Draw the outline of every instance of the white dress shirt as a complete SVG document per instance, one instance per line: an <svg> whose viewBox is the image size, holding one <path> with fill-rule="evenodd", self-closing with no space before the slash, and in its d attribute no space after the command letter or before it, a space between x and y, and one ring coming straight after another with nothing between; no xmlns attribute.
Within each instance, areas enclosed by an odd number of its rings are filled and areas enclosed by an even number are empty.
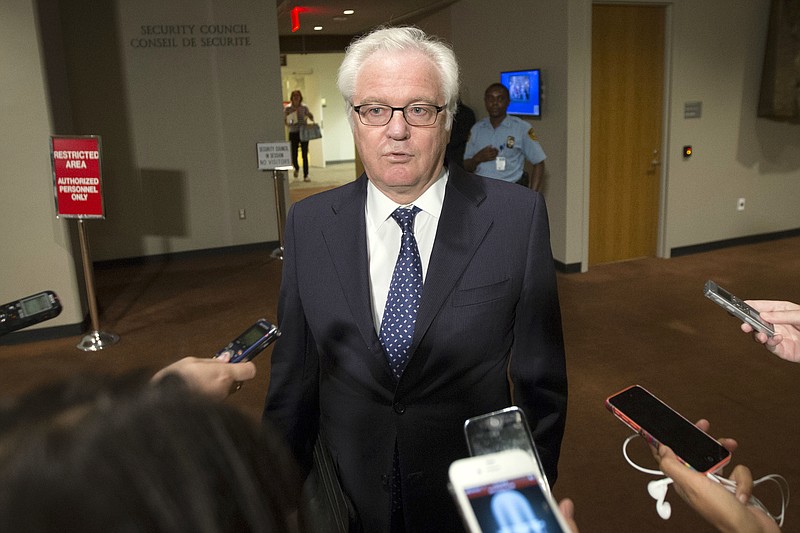
<svg viewBox="0 0 800 533"><path fill-rule="evenodd" d="M400 250L402 231L400 227L390 215L401 205L394 203L369 181L365 209L368 259L370 272L370 288L373 318L376 330L379 334L380 327L393 272ZM445 168L438 178L420 197L407 207L416 206L422 210L415 216L414 233L421 258L423 281L423 287L441 213L449 171Z"/></svg>

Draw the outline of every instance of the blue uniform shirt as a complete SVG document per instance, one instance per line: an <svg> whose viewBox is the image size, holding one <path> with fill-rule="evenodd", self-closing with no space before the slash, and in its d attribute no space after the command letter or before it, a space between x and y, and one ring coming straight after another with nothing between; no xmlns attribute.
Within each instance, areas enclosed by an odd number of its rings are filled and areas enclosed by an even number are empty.
<svg viewBox="0 0 800 533"><path fill-rule="evenodd" d="M540 145L535 139L535 132L529 123L519 118L507 115L496 129L492 127L488 117L479 121L472 127L467 145L465 150L464 159L469 159L486 146L491 145L499 150L497 158L505 158L505 170L498 170L496 160L480 163L476 168L475 173L482 176L513 182L517 181L521 178L526 158L534 164L544 161L546 156Z"/></svg>

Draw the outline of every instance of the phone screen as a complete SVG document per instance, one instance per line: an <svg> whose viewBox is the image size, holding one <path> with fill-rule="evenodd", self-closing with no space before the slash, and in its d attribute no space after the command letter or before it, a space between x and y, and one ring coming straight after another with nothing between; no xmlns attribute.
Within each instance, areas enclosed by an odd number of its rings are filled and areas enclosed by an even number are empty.
<svg viewBox="0 0 800 533"><path fill-rule="evenodd" d="M269 331L262 323L257 323L240 335L236 340L242 344L249 347L262 340Z"/></svg>
<svg viewBox="0 0 800 533"><path fill-rule="evenodd" d="M640 433L644 432L655 441L669 446L679 458L696 470L704 473L713 471L722 466L730 459L730 452L715 440L643 388L636 384L608 398L605 405L627 424Z"/></svg>
<svg viewBox="0 0 800 533"><path fill-rule="evenodd" d="M41 293L41 294L21 300L20 303L22 310L21 316L26 317L48 310L52 307L48 293Z"/></svg>
<svg viewBox="0 0 800 533"><path fill-rule="evenodd" d="M484 485L466 488L465 492L482 531L534 531L544 533L559 533L563 532L538 481L534 475L525 476Z"/></svg>

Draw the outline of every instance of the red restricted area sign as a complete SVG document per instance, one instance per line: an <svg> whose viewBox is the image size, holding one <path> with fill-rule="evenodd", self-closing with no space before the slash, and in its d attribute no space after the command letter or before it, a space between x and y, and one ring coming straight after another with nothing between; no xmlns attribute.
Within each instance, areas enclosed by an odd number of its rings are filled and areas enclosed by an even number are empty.
<svg viewBox="0 0 800 533"><path fill-rule="evenodd" d="M51 137L51 153L57 216L68 218L105 218L102 191L101 158L101 145L99 136L82 136L78 137Z"/></svg>

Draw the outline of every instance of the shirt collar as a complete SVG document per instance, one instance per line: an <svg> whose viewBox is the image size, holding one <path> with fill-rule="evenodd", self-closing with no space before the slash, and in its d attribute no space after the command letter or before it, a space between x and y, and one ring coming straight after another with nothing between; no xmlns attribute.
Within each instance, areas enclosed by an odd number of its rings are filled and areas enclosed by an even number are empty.
<svg viewBox="0 0 800 533"><path fill-rule="evenodd" d="M385 195L369 180L367 190L366 215L376 229L391 216L392 212L400 206ZM423 211L438 219L441 213L449 172L447 167L443 167L442 171L431 186L418 198L412 204Z"/></svg>

